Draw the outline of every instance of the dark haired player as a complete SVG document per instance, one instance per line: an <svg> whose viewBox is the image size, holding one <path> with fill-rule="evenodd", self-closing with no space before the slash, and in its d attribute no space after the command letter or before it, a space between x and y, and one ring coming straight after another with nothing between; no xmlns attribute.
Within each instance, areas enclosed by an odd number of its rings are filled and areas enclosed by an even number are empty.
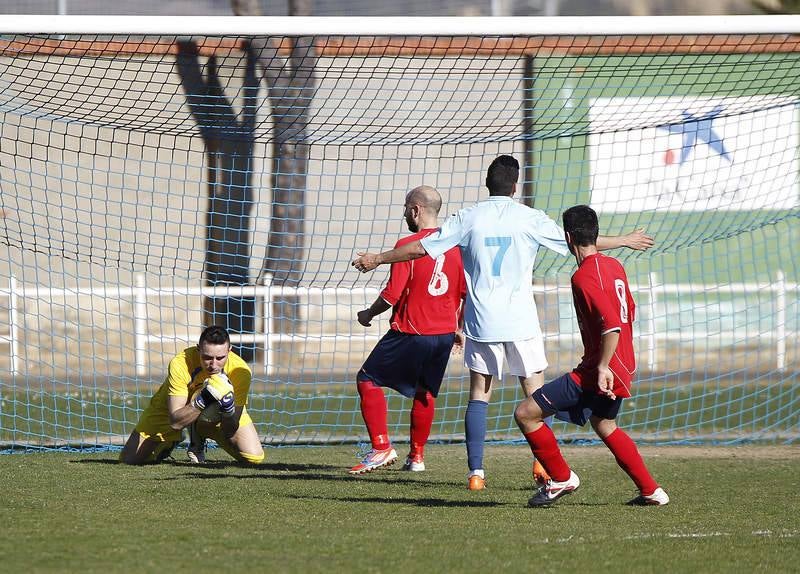
<svg viewBox="0 0 800 574"><path fill-rule="evenodd" d="M631 327L635 318L635 305L622 264L617 260L599 253L596 246L599 228L597 215L589 206L582 205L569 208L562 216L567 244L579 265L571 280L574 304L584 349L582 360L574 370L542 386L516 407L515 418L534 455L545 468L551 478L529 501L529 506L546 506L577 489L581 482L563 458L552 431L543 421L546 416L556 413L567 413L570 421L582 427L588 419L595 431L614 455L618 464L630 477L639 489L639 495L628 503L640 505L667 505L670 498L649 473L633 440L614 423L623 398L631 397L631 384L636 368Z"/></svg>
<svg viewBox="0 0 800 574"><path fill-rule="evenodd" d="M240 462L257 463L263 461L264 453L256 429L246 409L251 379L251 372L246 362L230 350L230 336L222 326L209 326L202 332L197 345L185 349L170 361L167 376L150 401L120 454L119 460L124 463L135 465L161 461L170 455L175 446L182 441L184 428L192 427L193 435L188 454L191 462L204 462L205 437L214 439L227 453ZM221 415L221 422L207 422L197 421L203 410L218 405Z"/></svg>

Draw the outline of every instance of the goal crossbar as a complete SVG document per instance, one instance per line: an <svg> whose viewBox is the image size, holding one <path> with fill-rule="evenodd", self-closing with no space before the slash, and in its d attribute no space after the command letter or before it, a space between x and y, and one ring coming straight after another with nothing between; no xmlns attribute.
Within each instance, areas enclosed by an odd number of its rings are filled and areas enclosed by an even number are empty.
<svg viewBox="0 0 800 574"><path fill-rule="evenodd" d="M320 57L341 58L379 56L441 57L454 55L492 57L610 55L719 54L794 53L800 51L800 35L770 34L741 35L735 34L668 34L653 36L638 34L625 36L536 35L479 37L475 36L320 36L313 39L315 53ZM95 57L152 56L177 55L180 51L177 35L147 36L80 37L76 40L72 36L57 38L26 35L21 38L0 39L0 56L62 56ZM225 56L246 51L247 37L207 36L193 39L193 52L201 56ZM270 36L270 44L282 58L291 57L292 35Z"/></svg>
<svg viewBox="0 0 800 574"><path fill-rule="evenodd" d="M800 15L663 16L651 17L443 17L434 18L414 17L333 17L139 16L34 15L5 15L0 22L0 34L118 34L216 36L308 36L325 35L354 36L455 36L606 35L721 34L794 34L800 32Z"/></svg>

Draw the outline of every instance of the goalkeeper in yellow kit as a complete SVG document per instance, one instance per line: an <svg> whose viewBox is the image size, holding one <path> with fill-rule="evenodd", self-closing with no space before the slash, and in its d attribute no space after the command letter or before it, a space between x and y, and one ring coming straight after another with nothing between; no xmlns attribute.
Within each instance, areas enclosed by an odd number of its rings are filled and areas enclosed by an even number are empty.
<svg viewBox="0 0 800 574"><path fill-rule="evenodd" d="M188 455L191 462L203 462L205 439L211 438L236 460L245 463L259 463L264 459L264 453L256 429L246 409L248 394L251 381L251 372L246 362L232 351L228 332L220 326L210 326L203 331L197 345L183 350L170 361L168 375L151 400L118 457L121 462L134 465L158 462L166 458L183 438L182 429L189 427L191 437Z"/></svg>

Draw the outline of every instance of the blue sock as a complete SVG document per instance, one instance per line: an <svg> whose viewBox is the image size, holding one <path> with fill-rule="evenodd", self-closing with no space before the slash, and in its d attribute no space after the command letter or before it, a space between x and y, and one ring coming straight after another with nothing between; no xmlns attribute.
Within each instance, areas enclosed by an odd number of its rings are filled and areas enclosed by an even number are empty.
<svg viewBox="0 0 800 574"><path fill-rule="evenodd" d="M488 402L476 400L469 400L465 418L465 430L468 465L470 471L483 468L483 461L484 447L487 423Z"/></svg>

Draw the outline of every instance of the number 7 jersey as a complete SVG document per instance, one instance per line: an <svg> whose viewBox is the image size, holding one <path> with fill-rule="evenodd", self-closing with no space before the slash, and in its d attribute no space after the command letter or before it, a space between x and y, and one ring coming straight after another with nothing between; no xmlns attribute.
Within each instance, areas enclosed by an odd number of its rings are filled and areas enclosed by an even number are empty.
<svg viewBox="0 0 800 574"><path fill-rule="evenodd" d="M457 328L462 302L466 295L466 283L460 250L456 246L435 258L424 256L414 260L392 264L388 283L381 293L381 297L393 306L390 325L391 329L407 334L424 335L437 335L453 333ZM396 247L427 236L436 229L426 229L397 241Z"/></svg>
<svg viewBox="0 0 800 574"><path fill-rule="evenodd" d="M464 209L446 219L438 232L422 239L421 243L430 256L435 257L454 246L460 246L467 282L468 293L464 317L464 332L470 339L485 342L510 342L542 337L533 294L533 268L539 248L544 246L566 256L568 251L563 230L542 211L525 206L506 196L491 196L475 205Z"/></svg>

